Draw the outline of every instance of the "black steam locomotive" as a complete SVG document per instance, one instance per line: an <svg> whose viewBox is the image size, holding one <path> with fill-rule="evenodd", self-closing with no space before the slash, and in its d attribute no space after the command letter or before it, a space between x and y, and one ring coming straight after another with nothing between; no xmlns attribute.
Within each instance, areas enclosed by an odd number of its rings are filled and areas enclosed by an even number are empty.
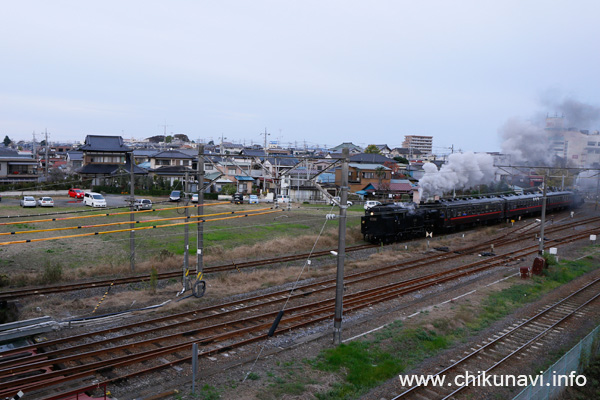
<svg viewBox="0 0 600 400"><path fill-rule="evenodd" d="M365 216L361 218L361 231L365 240L374 243L389 243L414 237L425 237L426 233L435 232L445 232L481 224L490 224L517 218L541 213L543 198L541 194L526 194L522 195L511 195L455 199L444 199L431 203L421 203L418 207L415 203L387 204L373 207L365 212ZM546 209L547 213L580 206L583 201L578 194L569 191L547 192Z"/></svg>

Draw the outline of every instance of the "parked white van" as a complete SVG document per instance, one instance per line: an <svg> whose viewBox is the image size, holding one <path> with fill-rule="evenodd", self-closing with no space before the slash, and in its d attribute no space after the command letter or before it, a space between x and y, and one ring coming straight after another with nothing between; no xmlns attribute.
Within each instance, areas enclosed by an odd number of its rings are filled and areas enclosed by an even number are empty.
<svg viewBox="0 0 600 400"><path fill-rule="evenodd" d="M106 207L106 200L101 194L93 192L85 192L83 200L84 205L88 206L97 207Z"/></svg>
<svg viewBox="0 0 600 400"><path fill-rule="evenodd" d="M382 203L378 201L369 200L365 202L364 209L366 210L370 209L370 208L375 206L382 205Z"/></svg>
<svg viewBox="0 0 600 400"><path fill-rule="evenodd" d="M277 195L277 203L290 203L290 199L288 195Z"/></svg>

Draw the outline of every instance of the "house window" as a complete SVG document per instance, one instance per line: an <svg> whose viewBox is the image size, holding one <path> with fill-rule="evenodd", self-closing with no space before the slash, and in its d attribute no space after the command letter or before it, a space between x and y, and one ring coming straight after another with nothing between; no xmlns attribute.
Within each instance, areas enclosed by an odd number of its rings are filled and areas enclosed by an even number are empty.
<svg viewBox="0 0 600 400"><path fill-rule="evenodd" d="M204 168L206 172L206 170L213 170L213 165L211 164L205 164Z"/></svg>
<svg viewBox="0 0 600 400"><path fill-rule="evenodd" d="M373 179L374 177L374 173L372 172L363 172L363 178L368 179Z"/></svg>
<svg viewBox="0 0 600 400"><path fill-rule="evenodd" d="M228 168L228 174L234 174L236 173L236 169L234 168Z"/></svg>

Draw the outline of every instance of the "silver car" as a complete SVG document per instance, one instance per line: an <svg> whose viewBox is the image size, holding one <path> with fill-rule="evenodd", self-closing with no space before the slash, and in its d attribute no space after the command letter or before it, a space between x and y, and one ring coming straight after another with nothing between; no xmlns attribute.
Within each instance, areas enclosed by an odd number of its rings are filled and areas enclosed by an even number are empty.
<svg viewBox="0 0 600 400"><path fill-rule="evenodd" d="M151 200L147 199L136 199L133 206L136 211L145 210L151 210L153 206Z"/></svg>
<svg viewBox="0 0 600 400"><path fill-rule="evenodd" d="M37 205L37 203L34 197L32 196L24 196L20 201L20 206L23 207L36 207Z"/></svg>

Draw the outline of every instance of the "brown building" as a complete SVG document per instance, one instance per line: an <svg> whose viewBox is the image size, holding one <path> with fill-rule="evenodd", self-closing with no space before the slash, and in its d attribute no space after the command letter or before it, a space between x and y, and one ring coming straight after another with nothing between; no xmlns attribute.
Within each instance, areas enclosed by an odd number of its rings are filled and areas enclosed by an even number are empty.
<svg viewBox="0 0 600 400"><path fill-rule="evenodd" d="M379 185L388 186L390 185L391 177L391 169L380 164L369 164L349 163L348 177L349 189L350 194L361 190L370 183ZM341 167L335 170L335 182L337 187L341 187Z"/></svg>

